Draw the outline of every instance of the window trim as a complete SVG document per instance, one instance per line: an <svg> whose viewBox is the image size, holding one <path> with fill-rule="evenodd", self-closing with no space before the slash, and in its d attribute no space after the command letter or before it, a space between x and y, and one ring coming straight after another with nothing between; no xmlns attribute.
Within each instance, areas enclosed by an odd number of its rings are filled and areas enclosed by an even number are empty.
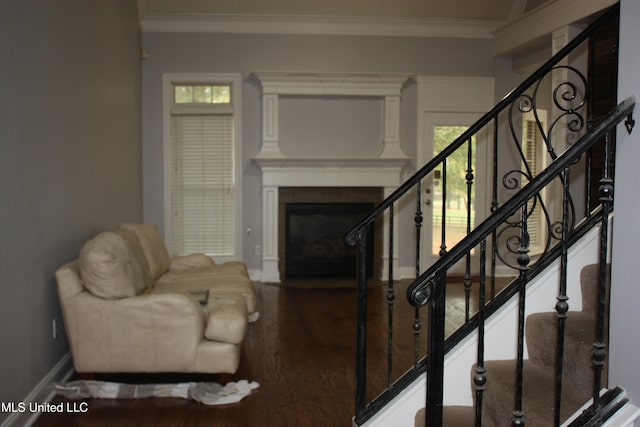
<svg viewBox="0 0 640 427"><path fill-rule="evenodd" d="M163 74L163 87L162 91L163 101L162 129L163 147L163 161L164 235L167 248L172 248L171 235L171 185L172 181L171 168L172 153L171 138L171 115L177 113L174 109L174 85L179 84L227 84L231 86L231 105L225 104L224 108L232 108L233 112L234 140L234 166L236 187L234 203L234 210L237 221L235 221L235 252L232 256L216 257L216 262L223 262L241 259L243 252L241 231L243 227L242 196L241 105L241 75L237 73L187 73ZM196 106L192 107L179 106L179 112L189 114L189 109L194 115L203 111ZM205 105L207 110L211 112L211 105ZM220 108L215 103L213 108Z"/></svg>

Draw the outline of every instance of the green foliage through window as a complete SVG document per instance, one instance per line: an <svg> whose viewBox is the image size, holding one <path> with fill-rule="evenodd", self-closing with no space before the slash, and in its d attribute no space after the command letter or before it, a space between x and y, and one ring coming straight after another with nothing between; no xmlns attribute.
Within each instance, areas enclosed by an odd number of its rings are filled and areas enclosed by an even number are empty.
<svg viewBox="0 0 640 427"><path fill-rule="evenodd" d="M231 89L230 85L176 85L174 88L175 104L231 104Z"/></svg>
<svg viewBox="0 0 640 427"><path fill-rule="evenodd" d="M468 143L464 144L447 159L447 181L448 197L450 201L458 198L466 203L467 193L467 186L466 177L468 165ZM434 155L437 154L449 145L468 128L464 126L436 126L434 129ZM476 144L475 137L472 137L471 145L472 151L472 170L475 171ZM472 192L472 205L474 202L474 192Z"/></svg>

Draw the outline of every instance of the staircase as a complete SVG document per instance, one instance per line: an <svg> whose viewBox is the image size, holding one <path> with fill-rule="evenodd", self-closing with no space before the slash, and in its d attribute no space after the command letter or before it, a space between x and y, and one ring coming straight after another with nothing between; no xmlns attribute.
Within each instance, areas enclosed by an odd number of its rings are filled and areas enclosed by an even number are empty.
<svg viewBox="0 0 640 427"><path fill-rule="evenodd" d="M527 418L527 426L545 426L554 425L555 396L548 391L555 389L556 373L556 359L564 360L562 371L562 403L559 422L564 422L586 402L591 398L593 385L592 375L585 374L593 372L592 355L593 344L596 340L598 301L599 264L591 264L583 268L580 276L582 295L582 312L567 312L564 334L564 357L557 355L558 312L537 313L526 317L526 342L530 359L524 362L524 385L523 407ZM487 383L485 397L487 425L500 426L511 424L511 420L503 415L509 414L514 406L515 386L507 379L512 379L516 361L490 361L485 367L488 373L495 380ZM607 377L603 368L603 378Z"/></svg>
<svg viewBox="0 0 640 427"><path fill-rule="evenodd" d="M591 350L596 337L597 317L599 297L598 292L599 264L585 265L580 274L580 284L582 299L582 311L568 312L564 343L564 351L562 403L559 420L554 420L555 397L547 391L554 389L555 375L556 348L558 319L556 312L542 312L529 315L526 320L526 340L529 352L529 360L524 362L525 381L523 387L526 391L523 401L524 412L527 416L527 426L545 426L557 424L576 426L586 424L577 415L591 397L592 378L584 373L592 370ZM516 360L487 361L485 368L488 376L495 379L487 384L484 395L485 410L482 415L482 425L489 427L512 426L511 410L514 406L515 384L513 374L516 370ZM462 406L445 406L443 412L443 425L453 427L474 425L476 412L474 407ZM605 403L614 413L629 403L620 389L610 391ZM425 426L426 411L423 407L415 415L415 427ZM633 407L634 415L626 415L627 419L638 416L638 409ZM625 425L620 421L612 421L611 426ZM477 372L477 365L473 365L472 375ZM610 278L610 270L608 266L606 278ZM609 280L607 281L607 297L608 301Z"/></svg>
<svg viewBox="0 0 640 427"><path fill-rule="evenodd" d="M357 249L357 306L358 310L356 390L356 413L353 425L385 425L373 421L390 406L409 401L417 383L421 385L427 407L416 414L415 425L559 426L568 420L574 425L600 425L626 403L621 390L606 388L606 356L609 254L609 224L614 195L613 170L615 126L624 121L629 134L633 129L634 99L627 99L597 120L590 111L592 80L566 63L567 57L584 43L590 44L594 34L604 25L618 18L618 7L611 8L417 172L345 235L345 241ZM414 337L413 365L398 366L394 341L399 326L394 323L394 311L405 308L398 304L393 273L394 232L390 233L384 258L389 259L387 293L388 319L387 373L368 371L367 320L370 316L367 301L367 252L370 226L377 221L389 221L390 230L400 203L406 206L409 197L415 197L414 227L417 276L407 290L407 300L415 313L411 333ZM447 159L461 150L472 159L472 138L482 134L492 134L491 215L475 227L470 223L471 201L475 182L470 160L466 168L467 234L451 248L446 247L446 211L441 215L442 240L440 258L426 268L420 267L423 180L438 178L446 190L447 175L456 172L447 168ZM471 373L473 406L445 406L445 358L462 343L472 341L477 355ZM491 360L485 328L508 304L514 305L515 355ZM447 282L452 266L465 264L464 281L466 313L464 324L447 337L445 333ZM550 160L542 172L529 163L524 138L517 124L525 114L532 114ZM532 283L555 263L559 277L543 283L542 292L555 297L555 311L532 313L528 309ZM539 92L543 80L560 71L564 77L551 88L552 97L549 101L559 113L547 128L539 118L538 106L545 103ZM598 239L590 265L571 265L569 251L594 229ZM579 278L582 291L582 311L569 311L569 271L584 267ZM496 290L496 272L507 269L518 277L503 290ZM571 190L577 183L588 189L586 201L576 202ZM516 160L505 168L503 157L509 149L517 153ZM579 164L587 164L586 173L575 181L575 170ZM601 160L601 173L595 173L589 165ZM545 231L533 221L534 213L544 221ZM598 189L599 200L590 200L592 188ZM532 235L538 235L536 251L531 250ZM471 257L478 257L478 267L472 267ZM384 382L385 389L370 389ZM566 139L574 140L567 148L563 143ZM551 201L547 194L557 194ZM423 404L413 409L412 416Z"/></svg>

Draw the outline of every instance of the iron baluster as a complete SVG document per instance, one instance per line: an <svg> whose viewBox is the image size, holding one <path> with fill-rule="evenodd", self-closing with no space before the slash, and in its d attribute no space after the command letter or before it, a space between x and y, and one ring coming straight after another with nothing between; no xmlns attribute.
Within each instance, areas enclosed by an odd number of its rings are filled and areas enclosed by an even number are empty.
<svg viewBox="0 0 640 427"><path fill-rule="evenodd" d="M475 426L480 427L482 424L482 413L483 395L487 378L484 363L484 354L485 348L484 344L485 330L485 313L486 273L485 269L486 255L486 239L480 243L480 271L478 313L478 339L476 371L473 379L476 394L475 405L475 410L476 414L475 419Z"/></svg>
<svg viewBox="0 0 640 427"><path fill-rule="evenodd" d="M469 138L468 142L467 157L467 168L465 177L467 186L467 216L466 231L467 235L471 233L472 210L472 194L474 175L472 159L473 154L472 143L472 138ZM471 279L471 251L469 251L466 256L465 265L464 285L465 293L465 322L468 322L470 317L470 300L472 284Z"/></svg>
<svg viewBox="0 0 640 427"><path fill-rule="evenodd" d="M447 251L446 240L446 215L447 193L447 159L445 158L442 163L442 207L441 230L441 242L439 254L441 257L445 255Z"/></svg>
<svg viewBox="0 0 640 427"><path fill-rule="evenodd" d="M367 351L367 278L366 263L368 230L368 226L358 231L357 236L357 325L356 390L356 417L363 413L366 407L366 389Z"/></svg>
<svg viewBox="0 0 640 427"><path fill-rule="evenodd" d="M394 237L394 229L393 225L394 221L394 205L391 205L389 209L389 252L388 275L387 301L388 309L388 315L387 346L387 365L388 372L387 379L387 387L391 387L392 382L393 362L393 335L394 313L395 293L393 275L393 261L394 253L393 249Z"/></svg>
<svg viewBox="0 0 640 427"><path fill-rule="evenodd" d="M494 137L493 146L493 153L492 184L492 200L490 209L492 214L496 212L498 208L498 203L497 199L498 195L498 117L497 115L493 121L493 133ZM491 299L492 301L495 297L496 288L495 290L496 265L497 229L494 229L491 234Z"/></svg>
<svg viewBox="0 0 640 427"><path fill-rule="evenodd" d="M520 284L519 294L518 321L517 365L516 374L516 385L515 408L513 412L512 422L512 426L517 427L525 425L525 421L523 407L523 381L524 359L524 340L526 293L527 274L529 267L529 237L527 229L527 220L528 216L527 209L527 201L521 206L521 219L522 217L520 240L520 247L518 251L518 264Z"/></svg>
<svg viewBox="0 0 640 427"><path fill-rule="evenodd" d="M603 175L600 181L599 193L602 210L599 263L598 297L597 314L596 339L594 343L593 355L594 373L593 402L593 407L597 410L600 404L600 391L602 384L602 371L603 371L607 354L605 340L606 307L607 265L609 232L608 228L609 224L609 215L613 201L613 180L610 176L610 159L611 153L610 140L611 130L605 134L605 143L603 165Z"/></svg>
<svg viewBox="0 0 640 427"><path fill-rule="evenodd" d="M416 248L415 271L416 279L420 274L420 259L421 237L421 231L423 219L422 207L421 181L418 181L416 187L416 213L414 219L416 234ZM413 333L414 335L414 367L419 363L419 339L421 331L421 325L420 312L417 307L414 311Z"/></svg>
<svg viewBox="0 0 640 427"><path fill-rule="evenodd" d="M569 193L570 167L564 169L563 192L562 238L561 245L562 250L560 260L560 275L559 292L557 298L556 308L558 321L557 340L556 374L555 381L555 403L554 426L560 426L560 415L562 388L564 353L564 347L565 327L568 309L569 311L567 292L568 249L569 207Z"/></svg>
<svg viewBox="0 0 640 427"><path fill-rule="evenodd" d="M416 185L416 213L414 217L414 221L416 234L416 245L415 272L415 276L418 277L420 273L421 233L423 218L421 203L422 198L421 189L421 181L418 181Z"/></svg>

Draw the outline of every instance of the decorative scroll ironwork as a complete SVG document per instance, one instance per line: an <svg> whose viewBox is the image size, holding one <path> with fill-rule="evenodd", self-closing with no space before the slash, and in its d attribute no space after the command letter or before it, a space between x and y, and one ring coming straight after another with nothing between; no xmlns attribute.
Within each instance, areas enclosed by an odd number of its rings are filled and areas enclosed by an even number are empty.
<svg viewBox="0 0 640 427"><path fill-rule="evenodd" d="M532 116L535 130L540 137L550 161L555 160L561 152L582 133L586 130L586 101L589 95L589 85L584 75L574 67L562 65L552 68L538 79L529 91L523 93L512 102L509 108L509 131L522 167L507 171L502 177L501 183L504 190L511 192L519 190L532 180L538 172L530 162L526 153L525 142L522 135L522 117L526 114ZM546 231L537 237L543 240L536 242L539 250L531 254L532 264L545 255L555 243L561 241L565 226L571 230L575 227L576 215L572 194L567 194L569 209L569 219L567 223L561 218L556 221L555 216L561 216L561 212L554 214L552 204L541 191L528 200L528 213L526 217L515 216L505 221L505 226L498 230L496 236L496 255L502 263L516 270L518 269L517 258L521 243L521 230L524 224L529 222L537 211L541 215ZM550 100L541 95L540 90L545 80L558 71L566 74L565 79L557 83L552 87ZM547 126L543 120L541 105L548 100L556 114ZM564 187L564 175L559 175L557 179Z"/></svg>

